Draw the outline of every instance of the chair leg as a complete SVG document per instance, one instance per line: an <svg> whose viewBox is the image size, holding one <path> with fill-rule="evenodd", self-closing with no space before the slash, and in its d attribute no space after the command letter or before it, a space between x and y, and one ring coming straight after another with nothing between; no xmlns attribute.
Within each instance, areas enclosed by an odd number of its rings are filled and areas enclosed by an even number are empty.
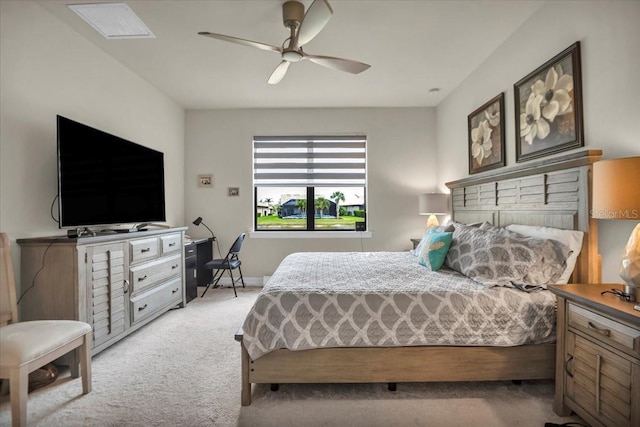
<svg viewBox="0 0 640 427"><path fill-rule="evenodd" d="M91 392L92 386L91 358L91 342L92 338L91 336L91 332L84 335L83 343L78 350L80 361L80 366L82 381L83 394L87 394Z"/></svg>
<svg viewBox="0 0 640 427"><path fill-rule="evenodd" d="M12 427L23 427L27 425L27 410L26 412L28 395L28 374L26 368L18 369L12 370L10 374L10 394Z"/></svg>
<svg viewBox="0 0 640 427"><path fill-rule="evenodd" d="M245 288L245 284L243 279L242 270L241 272L241 268L240 266L238 267L239 271L241 280L243 288Z"/></svg>
<svg viewBox="0 0 640 427"><path fill-rule="evenodd" d="M214 289L218 283L224 272L224 270L218 269L217 269L214 274L213 273L212 279L207 285L201 297L203 297L209 288L213 285ZM220 273L219 277L218 273Z"/></svg>
<svg viewBox="0 0 640 427"><path fill-rule="evenodd" d="M237 297L237 294L235 285L235 281L233 277L232 270L233 269L229 269L228 271L231 278L231 280L234 292L235 297Z"/></svg>

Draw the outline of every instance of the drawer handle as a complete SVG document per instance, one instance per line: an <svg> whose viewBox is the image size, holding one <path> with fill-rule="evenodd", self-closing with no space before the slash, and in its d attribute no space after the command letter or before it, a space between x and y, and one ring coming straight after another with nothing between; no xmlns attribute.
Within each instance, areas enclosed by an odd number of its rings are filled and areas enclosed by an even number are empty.
<svg viewBox="0 0 640 427"><path fill-rule="evenodd" d="M589 320L588 325L589 329L593 330L598 333L608 337L611 335L611 331L608 329L599 328L599 327L594 324L590 321Z"/></svg>
<svg viewBox="0 0 640 427"><path fill-rule="evenodd" d="M146 275L142 277L140 277L138 278L138 282L145 280L148 276Z"/></svg>
<svg viewBox="0 0 640 427"><path fill-rule="evenodd" d="M573 361L574 356L572 355L570 355L568 359L565 362L565 367L564 365L565 371L569 377L573 378L573 374L570 370L569 367L569 363Z"/></svg>
<svg viewBox="0 0 640 427"><path fill-rule="evenodd" d="M138 308L138 311L141 311L145 309L146 307L147 309L148 304L146 304L143 306Z"/></svg>
<svg viewBox="0 0 640 427"><path fill-rule="evenodd" d="M167 246L172 247L176 245L176 244L174 241L173 243L169 243L169 245Z"/></svg>
<svg viewBox="0 0 640 427"><path fill-rule="evenodd" d="M173 264L172 269L175 269L179 267L179 265L175 264L177 265L174 265Z"/></svg>
<svg viewBox="0 0 640 427"><path fill-rule="evenodd" d="M179 288L174 289L176 290L172 290L172 294L174 294L179 291Z"/></svg>
<svg viewBox="0 0 640 427"><path fill-rule="evenodd" d="M143 248L145 249L141 249L141 253L149 252L151 249L149 248Z"/></svg>

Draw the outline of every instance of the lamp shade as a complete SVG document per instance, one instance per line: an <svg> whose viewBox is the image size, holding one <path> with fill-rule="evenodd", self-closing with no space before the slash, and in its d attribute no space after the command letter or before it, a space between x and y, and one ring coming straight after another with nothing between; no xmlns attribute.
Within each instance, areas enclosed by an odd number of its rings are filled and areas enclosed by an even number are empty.
<svg viewBox="0 0 640 427"><path fill-rule="evenodd" d="M593 195L591 217L601 219L623 219L640 221L640 157L624 158L598 161L593 164ZM619 273L625 284L622 292L628 301L637 301L638 294L637 290L640 286L640 223L635 226L630 236L622 257Z"/></svg>
<svg viewBox="0 0 640 427"><path fill-rule="evenodd" d="M444 215L448 214L449 209L448 204L448 194L440 193L427 193L419 195L419 215Z"/></svg>
<svg viewBox="0 0 640 427"><path fill-rule="evenodd" d="M619 219L640 220L640 157L623 158L597 161L593 165L593 195L591 217L599 219Z"/></svg>

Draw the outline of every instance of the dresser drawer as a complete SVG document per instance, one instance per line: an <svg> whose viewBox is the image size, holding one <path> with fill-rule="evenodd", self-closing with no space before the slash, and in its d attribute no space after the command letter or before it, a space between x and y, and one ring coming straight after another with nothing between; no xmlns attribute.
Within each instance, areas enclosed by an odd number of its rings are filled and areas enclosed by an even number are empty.
<svg viewBox="0 0 640 427"><path fill-rule="evenodd" d="M166 257L136 266L130 268L130 280L132 293L137 293L166 279L181 274L183 268L181 255L177 254L169 257Z"/></svg>
<svg viewBox="0 0 640 427"><path fill-rule="evenodd" d="M129 242L130 262L133 263L154 258L158 256L159 252L158 238L149 238L147 239L143 239L133 240Z"/></svg>
<svg viewBox="0 0 640 427"><path fill-rule="evenodd" d="M181 234L171 234L173 235L162 236L160 237L162 250L162 254L174 253L172 252L180 251L181 243Z"/></svg>
<svg viewBox="0 0 640 427"><path fill-rule="evenodd" d="M574 304L570 303L568 306L568 323L570 328L574 328L588 335L636 357L640 356L640 330L627 326Z"/></svg>
<svg viewBox="0 0 640 427"><path fill-rule="evenodd" d="M182 280L180 276L157 287L151 289L135 297L131 298L132 323L135 323L160 310L173 303L178 304L182 299Z"/></svg>

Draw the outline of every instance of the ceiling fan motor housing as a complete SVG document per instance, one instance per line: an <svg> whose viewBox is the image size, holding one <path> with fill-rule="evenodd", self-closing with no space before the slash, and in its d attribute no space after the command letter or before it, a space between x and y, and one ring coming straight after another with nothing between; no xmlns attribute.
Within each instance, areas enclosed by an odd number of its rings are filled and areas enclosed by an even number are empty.
<svg viewBox="0 0 640 427"><path fill-rule="evenodd" d="M304 11L305 13L304 5L298 1L291 0L283 3L283 22L285 27L288 28L294 27L297 28L304 19Z"/></svg>

